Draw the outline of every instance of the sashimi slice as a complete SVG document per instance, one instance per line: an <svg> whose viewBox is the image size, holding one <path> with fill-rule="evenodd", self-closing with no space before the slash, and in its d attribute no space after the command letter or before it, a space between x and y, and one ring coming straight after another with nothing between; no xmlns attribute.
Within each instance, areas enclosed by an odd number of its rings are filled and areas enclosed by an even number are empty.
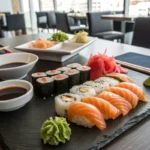
<svg viewBox="0 0 150 150"><path fill-rule="evenodd" d="M83 99L82 98L82 102L90 104L98 108L99 110L103 115L105 119L114 119L118 117L121 113L120 110L115 107L110 103L101 98L93 97L87 97Z"/></svg>
<svg viewBox="0 0 150 150"><path fill-rule="evenodd" d="M99 129L104 130L106 128L106 124L103 116L101 112L94 106L90 104L88 104L81 102L75 102L75 103L71 105L68 111L68 120L75 123L79 125L83 125L87 127L88 126L89 128L88 124L91 125L96 125Z"/></svg>
<svg viewBox="0 0 150 150"><path fill-rule="evenodd" d="M121 83L120 83L116 86L118 87L127 89L131 91L136 95L137 95L137 96L141 101L148 102L147 98L144 92L141 87L140 87L133 83L123 82Z"/></svg>
<svg viewBox="0 0 150 150"><path fill-rule="evenodd" d="M126 74L118 73L112 72L114 73L106 74L106 76L111 77L117 79L122 82L129 82L133 83L132 79L128 76Z"/></svg>
<svg viewBox="0 0 150 150"><path fill-rule="evenodd" d="M105 92L100 93L98 96L98 97L103 99L109 102L113 105L118 109L120 110L123 116L127 115L132 108L131 104L126 100L122 97L121 97L118 95L111 92L103 91Z"/></svg>
<svg viewBox="0 0 150 150"><path fill-rule="evenodd" d="M138 102L139 98L132 92L130 90L118 87L112 87L106 90L110 92L111 92L120 96L127 100L132 106L134 108L135 108Z"/></svg>

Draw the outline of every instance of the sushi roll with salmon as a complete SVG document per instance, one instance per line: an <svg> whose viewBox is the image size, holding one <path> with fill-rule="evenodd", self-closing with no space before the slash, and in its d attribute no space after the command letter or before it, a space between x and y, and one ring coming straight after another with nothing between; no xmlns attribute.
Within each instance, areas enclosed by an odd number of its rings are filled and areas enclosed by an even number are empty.
<svg viewBox="0 0 150 150"><path fill-rule="evenodd" d="M47 97L51 96L53 94L54 88L54 79L49 77L41 77L43 78L39 78L35 81L37 82L37 87L39 90L39 95L44 98Z"/></svg>
<svg viewBox="0 0 150 150"><path fill-rule="evenodd" d="M77 102L73 103L69 108L68 113L68 120L72 122L82 126L92 128L90 127L97 126L100 130L104 130L106 127L106 123L102 114L96 107L90 104L85 103L81 102Z"/></svg>
<svg viewBox="0 0 150 150"><path fill-rule="evenodd" d="M80 83L80 72L79 71L75 69L70 69L72 70L69 70L63 73L66 74L69 76L69 89L76 85L79 85Z"/></svg>
<svg viewBox="0 0 150 150"><path fill-rule="evenodd" d="M69 64L66 66L73 69L77 69L76 68L81 66L81 64L77 63L71 63L73 64Z"/></svg>
<svg viewBox="0 0 150 150"><path fill-rule="evenodd" d="M76 94L80 96L82 97L80 98L83 98L89 96L96 96L96 93L94 88L90 86L82 85L78 85L80 86L75 86L70 89L70 93Z"/></svg>
<svg viewBox="0 0 150 150"><path fill-rule="evenodd" d="M55 69L62 72L62 73L71 69L72 68L66 67L61 67L59 68Z"/></svg>
<svg viewBox="0 0 150 150"><path fill-rule="evenodd" d="M56 94L61 94L67 92L69 87L68 86L68 75L64 74L59 74L55 76L53 76L54 82L54 90Z"/></svg>
<svg viewBox="0 0 150 150"><path fill-rule="evenodd" d="M87 66L81 66L77 67L77 70L81 71L80 72L80 84L81 84L89 80L90 80L90 72L91 68Z"/></svg>
<svg viewBox="0 0 150 150"><path fill-rule="evenodd" d="M56 112L59 116L66 117L68 116L68 110L71 104L75 103L73 102L77 102L81 101L81 97L79 95L68 93L64 93L66 94L62 94L55 97L55 108Z"/></svg>
<svg viewBox="0 0 150 150"><path fill-rule="evenodd" d="M61 71L57 70L50 70L46 72L47 76L51 77L61 73Z"/></svg>
<svg viewBox="0 0 150 150"><path fill-rule="evenodd" d="M83 85L90 86L94 88L96 92L96 94L98 94L109 88L109 83L107 82L98 82L92 81L88 81L84 83L83 84Z"/></svg>

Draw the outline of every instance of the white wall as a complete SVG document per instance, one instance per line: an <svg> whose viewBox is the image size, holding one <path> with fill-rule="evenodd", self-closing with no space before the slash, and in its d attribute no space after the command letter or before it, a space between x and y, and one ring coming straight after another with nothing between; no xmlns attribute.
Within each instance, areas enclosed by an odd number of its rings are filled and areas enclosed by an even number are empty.
<svg viewBox="0 0 150 150"><path fill-rule="evenodd" d="M0 11L3 12L11 12L12 14L12 5L11 0L0 0Z"/></svg>

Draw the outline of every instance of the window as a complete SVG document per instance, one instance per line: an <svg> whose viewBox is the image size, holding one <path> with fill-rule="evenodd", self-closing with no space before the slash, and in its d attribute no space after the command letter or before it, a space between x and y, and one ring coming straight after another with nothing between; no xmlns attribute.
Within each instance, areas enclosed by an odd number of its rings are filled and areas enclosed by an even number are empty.
<svg viewBox="0 0 150 150"><path fill-rule="evenodd" d="M53 0L40 0L41 7L41 11L47 11L54 10L54 5Z"/></svg>
<svg viewBox="0 0 150 150"><path fill-rule="evenodd" d="M124 4L124 0L92 0L92 11L123 11Z"/></svg>
<svg viewBox="0 0 150 150"><path fill-rule="evenodd" d="M129 15L138 15L145 16L150 15L150 0L130 0L129 13Z"/></svg>
<svg viewBox="0 0 150 150"><path fill-rule="evenodd" d="M88 8L87 10L87 0L64 0L66 1L62 0L57 0L57 11L63 11L68 12L72 11L77 12L87 12Z"/></svg>

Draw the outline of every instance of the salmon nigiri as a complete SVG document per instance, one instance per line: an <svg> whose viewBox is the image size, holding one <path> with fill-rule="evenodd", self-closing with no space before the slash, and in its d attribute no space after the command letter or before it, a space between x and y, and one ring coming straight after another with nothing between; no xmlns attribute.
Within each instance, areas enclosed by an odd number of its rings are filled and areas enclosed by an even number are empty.
<svg viewBox="0 0 150 150"><path fill-rule="evenodd" d="M137 95L137 96L141 101L148 102L148 101L144 92L141 87L140 87L133 83L123 82L124 83L120 83L117 85L118 87L127 89L131 91L136 95Z"/></svg>
<svg viewBox="0 0 150 150"><path fill-rule="evenodd" d="M139 99L138 98L134 93L127 89L122 88L118 87L112 87L106 90L110 92L111 92L120 96L127 100L132 106L134 108L135 108L137 104Z"/></svg>
<svg viewBox="0 0 150 150"><path fill-rule="evenodd" d="M82 125L86 127L91 127L95 125L100 129L103 130L106 128L106 124L103 116L101 112L94 106L90 104L88 104L81 102L75 102L75 103L71 105L68 111L68 120L79 125Z"/></svg>
<svg viewBox="0 0 150 150"><path fill-rule="evenodd" d="M87 97L83 99L82 98L82 102L86 103L91 104L98 108L99 110L103 115L105 119L114 119L118 117L121 113L120 110L115 107L110 103L101 98L93 97Z"/></svg>
<svg viewBox="0 0 150 150"><path fill-rule="evenodd" d="M110 92L105 91L101 93L98 95L98 97L103 99L109 102L113 105L120 110L123 116L127 115L129 111L130 111L132 107L130 103L122 97L118 95L111 92Z"/></svg>

